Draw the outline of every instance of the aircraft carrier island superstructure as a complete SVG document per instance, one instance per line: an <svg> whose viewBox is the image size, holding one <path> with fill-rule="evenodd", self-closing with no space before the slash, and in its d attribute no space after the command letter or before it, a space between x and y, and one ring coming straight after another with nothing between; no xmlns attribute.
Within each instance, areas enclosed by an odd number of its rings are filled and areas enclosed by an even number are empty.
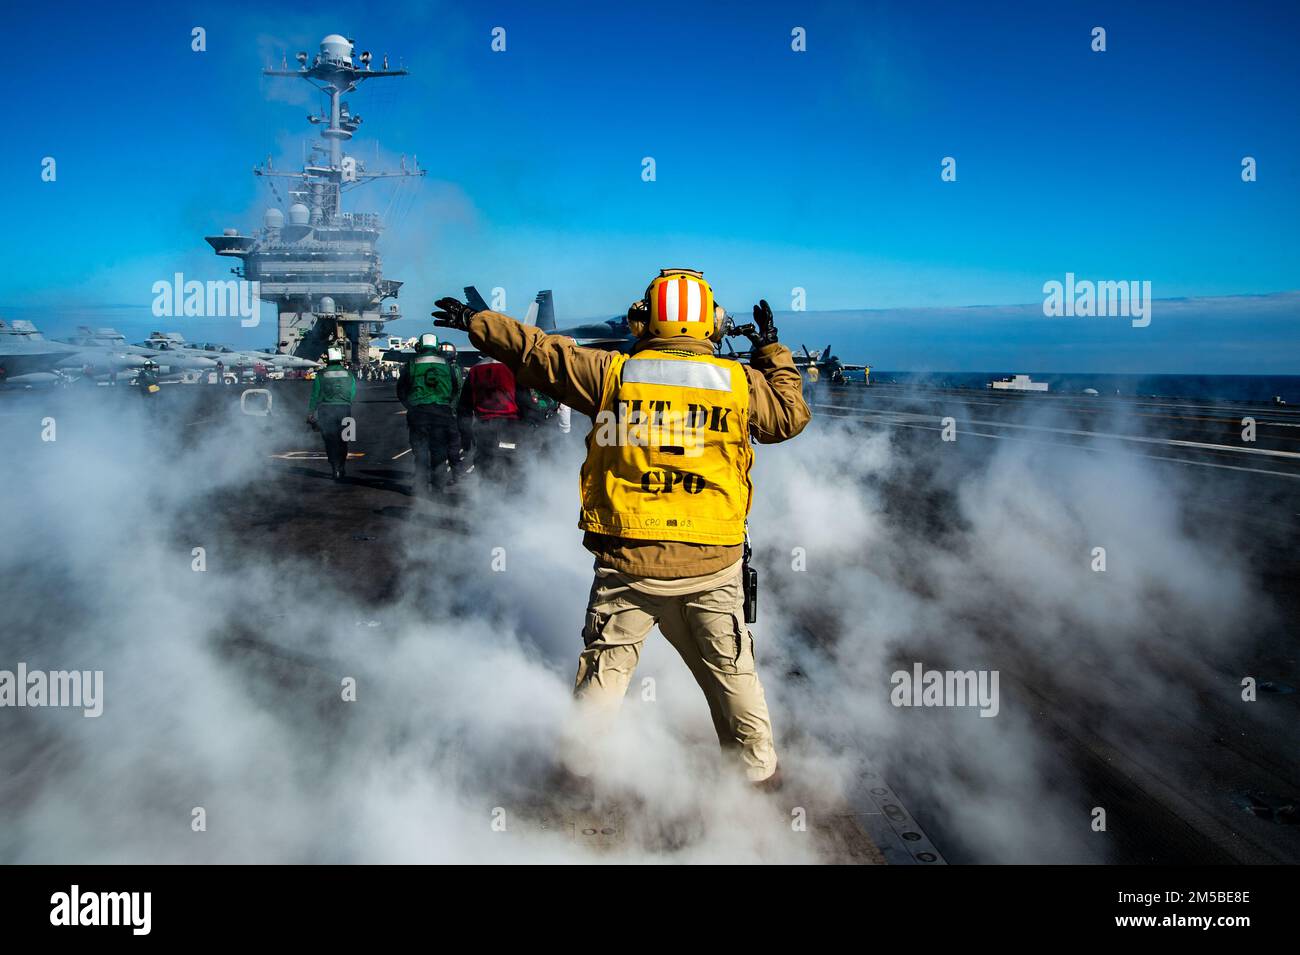
<svg viewBox="0 0 1300 955"><path fill-rule="evenodd" d="M308 115L309 122L321 127L322 142L314 142L301 171L276 171L269 160L253 169L256 175L269 178L277 203L265 211L262 228L249 236L228 228L222 235L205 237L219 255L241 259L242 265L231 270L242 279L259 282L259 297L278 306L278 350L311 359L319 358L330 343L345 341L353 361L365 356L370 337L380 333L384 322L401 317L395 299L403 283L383 277L381 259L376 247L383 225L379 214L342 211L342 193L374 179L425 175L416 162L390 171L368 170L360 159L344 153L343 147L362 121L341 98L367 79L408 75L406 69L389 69L386 55L380 69L371 69L372 54L363 51L354 63L354 42L334 33L322 39L319 54L297 53L300 69L266 69L264 75L304 78L328 97L328 115ZM282 196L275 180L286 180L287 195Z"/></svg>

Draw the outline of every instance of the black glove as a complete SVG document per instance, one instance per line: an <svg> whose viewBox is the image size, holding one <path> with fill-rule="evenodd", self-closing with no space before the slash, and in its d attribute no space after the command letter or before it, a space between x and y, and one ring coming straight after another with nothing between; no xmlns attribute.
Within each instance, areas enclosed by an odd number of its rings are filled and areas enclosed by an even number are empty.
<svg viewBox="0 0 1300 955"><path fill-rule="evenodd" d="M434 317L433 325L438 326L467 330L470 321L476 313L474 309L462 302L454 298L447 297L435 301L436 310L432 313Z"/></svg>
<svg viewBox="0 0 1300 955"><path fill-rule="evenodd" d="M753 307L754 326L747 326L745 334L755 349L768 345L776 343L778 330L775 325L772 311L766 300L760 300L759 304Z"/></svg>

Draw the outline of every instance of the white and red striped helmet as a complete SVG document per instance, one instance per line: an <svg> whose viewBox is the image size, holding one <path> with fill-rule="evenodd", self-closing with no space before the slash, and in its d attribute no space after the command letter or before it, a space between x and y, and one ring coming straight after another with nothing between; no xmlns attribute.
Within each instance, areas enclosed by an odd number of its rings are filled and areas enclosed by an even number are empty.
<svg viewBox="0 0 1300 955"><path fill-rule="evenodd" d="M648 286L645 298L649 318L646 327L646 334L653 338L687 336L703 340L715 338L715 304L711 288L699 271L684 269L664 269Z"/></svg>

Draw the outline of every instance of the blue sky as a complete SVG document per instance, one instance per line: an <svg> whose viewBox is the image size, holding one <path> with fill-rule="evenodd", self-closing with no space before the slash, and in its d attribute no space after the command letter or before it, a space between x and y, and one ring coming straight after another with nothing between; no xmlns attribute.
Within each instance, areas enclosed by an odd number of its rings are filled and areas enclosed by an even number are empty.
<svg viewBox="0 0 1300 955"><path fill-rule="evenodd" d="M259 71L337 31L411 69L411 78L371 81L349 99L365 120L350 150L370 160L417 154L429 177L400 191L377 184L351 194L352 207L391 214L383 246L387 275L404 281L402 333L416 333L434 298L469 284L506 288L508 310L521 315L537 288L553 287L561 322L621 311L662 264L704 268L723 304L740 313L761 295L788 309L792 287L806 288L808 313L785 317L783 327L817 340L822 310L903 310L916 329L910 346L880 353L869 316L843 329L839 351L886 368L924 360L929 368L969 370L973 352L1016 354L1037 369L1078 370L1077 337L1096 338L1095 319L1014 321L982 309L965 322L937 321L953 307L1040 303L1044 281L1065 277L1150 280L1156 298L1198 297L1207 311L1153 336L1135 328L1087 359L1125 370L1299 372L1300 336L1300 315L1288 308L1214 310L1220 297L1300 290L1300 58L1294 55L1297 6L1272 3L679 3L251 4L215 3L106 6L47 3L10 12L6 38L23 71L8 84L9 147L0 152L8 211L0 316L32 317L53 334L84 321L147 332L151 283L179 271L199 280L225 276L202 237L227 227L254 228L272 197L249 168L269 153L285 167L298 161L316 96L301 81L263 79ZM194 322L188 336L269 345L270 316L261 330ZM790 29L807 28L807 53L790 51ZM1241 158L1258 159L1258 182L1241 182ZM57 182L40 181L41 157L57 158ZM191 27L206 28L208 52L190 51ZM1107 52L1090 51L1092 27L1107 28ZM942 157L957 159L957 182L940 181ZM507 52L490 51L492 27L506 28ZM642 157L655 157L658 181L641 181ZM1187 319L1187 310L1167 309L1169 323Z"/></svg>

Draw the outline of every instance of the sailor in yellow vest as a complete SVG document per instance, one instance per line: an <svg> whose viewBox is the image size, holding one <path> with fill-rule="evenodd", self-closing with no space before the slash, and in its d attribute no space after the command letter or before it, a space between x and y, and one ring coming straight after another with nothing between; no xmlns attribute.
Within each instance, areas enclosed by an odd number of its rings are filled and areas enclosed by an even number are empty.
<svg viewBox="0 0 1300 955"><path fill-rule="evenodd" d="M803 393L805 401L811 409L815 397L820 375L820 371L815 362L810 360L805 368L805 376L804 380Z"/></svg>
<svg viewBox="0 0 1300 955"><path fill-rule="evenodd" d="M768 303L755 306L749 366L715 355L726 317L699 271L664 269L628 311L628 322L640 340L630 355L590 349L491 311L476 312L454 298L439 299L435 323L465 329L476 348L512 368L521 387L535 388L593 420L580 482L583 544L596 558L575 688L579 700L597 709L619 705L631 681L645 637L656 623L684 660L703 691L723 750L738 761L748 779L765 790L781 784L768 708L756 669L753 637L746 627L742 564L751 494L752 440L773 444L796 436L810 419L791 352L779 343Z"/></svg>

